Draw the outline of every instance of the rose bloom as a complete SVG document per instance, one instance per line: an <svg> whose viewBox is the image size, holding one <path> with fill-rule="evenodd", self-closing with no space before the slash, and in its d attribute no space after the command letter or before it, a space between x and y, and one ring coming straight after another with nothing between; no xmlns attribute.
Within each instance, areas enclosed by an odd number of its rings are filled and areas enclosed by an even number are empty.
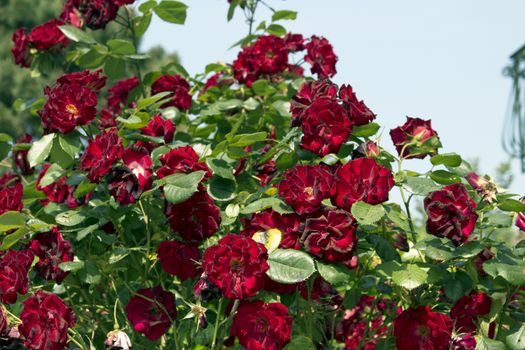
<svg viewBox="0 0 525 350"><path fill-rule="evenodd" d="M321 157L331 153L337 153L343 143L347 141L352 129L352 124L343 107L333 100L326 98L317 98L308 109L302 122L301 126L303 134L301 141L301 147L314 153Z"/></svg>
<svg viewBox="0 0 525 350"><path fill-rule="evenodd" d="M176 318L177 314L175 299L175 295L170 292L163 290L159 285L153 288L139 289L133 297L129 301L125 308L126 315L134 330L145 335L149 340L153 341L157 340L166 333Z"/></svg>
<svg viewBox="0 0 525 350"><path fill-rule="evenodd" d="M151 85L152 96L161 92L172 92L171 101L164 103L160 108L166 108L172 106L177 108L181 110L188 110L191 106L192 99L189 93L190 87L189 83L182 77L176 74L174 75L164 75L160 77Z"/></svg>
<svg viewBox="0 0 525 350"><path fill-rule="evenodd" d="M80 27L85 23L90 28L94 30L104 28L108 23L116 18L119 6L115 0L67 0L60 17L69 23L78 27Z"/></svg>
<svg viewBox="0 0 525 350"><path fill-rule="evenodd" d="M140 197L143 191L140 188L138 179L130 169L124 166L119 166L111 169L108 175L108 188L112 196L122 205L128 205L136 202Z"/></svg>
<svg viewBox="0 0 525 350"><path fill-rule="evenodd" d="M441 147L441 143L437 134L432 128L430 120L424 120L417 118L413 118L407 117L407 121L405 124L390 131L390 135L393 142L400 157L408 159L411 158L417 158L422 159L429 155L433 155L437 154L437 150Z"/></svg>
<svg viewBox="0 0 525 350"><path fill-rule="evenodd" d="M80 160L81 170L88 172L87 176L90 181L97 183L109 172L114 163L122 157L123 149L122 142L115 127L98 135L94 139L90 140L86 149Z"/></svg>
<svg viewBox="0 0 525 350"><path fill-rule="evenodd" d="M219 85L219 79L221 78L222 74L219 72L218 72L214 74L207 79L202 89L200 90L199 95L201 95L203 94L211 88Z"/></svg>
<svg viewBox="0 0 525 350"><path fill-rule="evenodd" d="M67 347L68 341L68 329L73 327L75 323L75 316L73 310L60 298L54 294L46 291L39 290L32 296L27 299L23 302L23 308L20 314L20 318L22 322L18 329L27 349L36 350L62 350Z"/></svg>
<svg viewBox="0 0 525 350"><path fill-rule="evenodd" d="M467 241L470 235L474 230L478 216L475 211L477 205L469 195L466 188L463 184L459 183L446 186L440 190L432 192L424 199L424 207L428 217L426 225L427 232L438 237L446 237L452 240L456 246Z"/></svg>
<svg viewBox="0 0 525 350"><path fill-rule="evenodd" d="M73 261L74 255L70 242L68 240L64 240L58 228L54 227L52 230L45 233L40 233L30 242L29 247L32 252L40 259L34 268L41 277L47 280L52 280L59 284L60 284L69 273L60 269L58 264L65 262L69 262Z"/></svg>
<svg viewBox="0 0 525 350"><path fill-rule="evenodd" d="M93 72L88 70L66 74L57 79L57 84L78 84L90 89L97 93L105 86L107 78L106 76L102 74L102 69L99 69Z"/></svg>
<svg viewBox="0 0 525 350"><path fill-rule="evenodd" d="M284 38L287 48L289 52L296 52L301 51L305 49L305 40L301 34L299 34L287 33L285 37Z"/></svg>
<svg viewBox="0 0 525 350"><path fill-rule="evenodd" d="M394 327L393 334L396 339L396 345L398 350L448 350L451 339L452 329L452 321L448 316L437 312L433 312L428 306L420 306L416 309L411 308L404 311L394 319L393 324Z"/></svg>
<svg viewBox="0 0 525 350"><path fill-rule="evenodd" d="M368 141L368 142L360 144L358 148L353 152L352 156L354 159L363 157L370 158L378 158L380 155L381 150L377 143L373 141Z"/></svg>
<svg viewBox="0 0 525 350"><path fill-rule="evenodd" d="M23 206L22 200L23 196L23 186L18 176L14 174L10 173L4 173L0 178L0 215L8 211L18 211L22 210Z"/></svg>
<svg viewBox="0 0 525 350"><path fill-rule="evenodd" d="M222 295L222 293L218 286L214 284L203 274L195 284L193 288L193 292L195 296L199 301L206 302L220 298Z"/></svg>
<svg viewBox="0 0 525 350"><path fill-rule="evenodd" d="M464 296L457 301L451 309L450 316L454 322L455 329L460 333L466 333L475 334L477 330L477 326L476 325L478 316L487 315L490 311L492 300L487 294L481 292L471 291L469 294Z"/></svg>
<svg viewBox="0 0 525 350"><path fill-rule="evenodd" d="M26 33L24 28L19 28L13 33L12 37L13 45L11 50L14 60L16 64L22 67L29 68L32 60L30 56L28 46L29 42L27 33Z"/></svg>
<svg viewBox="0 0 525 350"><path fill-rule="evenodd" d="M270 209L252 215L252 217L246 223L244 229L241 234L246 236L253 237L258 232L266 232L270 230L278 230L281 234L281 240L278 248L287 249L300 249L300 244L299 240L302 234L304 218L296 214L284 214L282 215Z"/></svg>
<svg viewBox="0 0 525 350"><path fill-rule="evenodd" d="M170 225L173 231L178 233L184 240L196 243L206 239L214 234L218 231L221 221L220 208L215 205L212 199L205 190L197 191L190 199L182 203L176 204L166 203L166 213Z"/></svg>
<svg viewBox="0 0 525 350"><path fill-rule="evenodd" d="M66 184L67 177L63 176L55 180L52 184L45 186L41 186L41 180L46 173L50 166L49 164L44 164L42 170L39 175L35 186L37 190L42 191L46 195L47 199L41 201L43 205L46 205L49 201L57 203L65 203L70 208L75 208L84 204L88 202L91 197L91 193L88 193L85 197L81 198L76 198L74 195L76 188L73 186Z"/></svg>
<svg viewBox="0 0 525 350"><path fill-rule="evenodd" d="M211 171L204 162L199 162L199 156L191 146L181 146L166 153L159 158L162 165L163 166L156 171L158 178L162 178L169 175L177 173L189 173L202 170L206 172L204 179L212 176Z"/></svg>
<svg viewBox="0 0 525 350"><path fill-rule="evenodd" d="M370 123L377 117L366 105L363 101L358 99L355 93L350 85L341 85L339 92L339 96L343 102L343 105L353 125L364 125Z"/></svg>
<svg viewBox="0 0 525 350"><path fill-rule="evenodd" d="M25 295L27 293L29 284L28 276L28 272L33 261L33 254L29 251L17 251L10 249L0 253L0 300L2 303L13 304L17 301L17 294Z"/></svg>
<svg viewBox="0 0 525 350"><path fill-rule="evenodd" d="M335 189L335 185L332 173L328 167L324 165L296 165L295 167L286 171L283 178L279 184L279 196L300 215L312 213L318 210L321 206L324 199L329 198L334 194Z"/></svg>
<svg viewBox="0 0 525 350"><path fill-rule="evenodd" d="M292 114L292 125L296 127L300 125L308 109L316 99L327 99L337 101L337 96L338 86L327 80L322 80L320 81L306 81L302 83L297 94L291 99L291 105L290 110Z"/></svg>
<svg viewBox="0 0 525 350"><path fill-rule="evenodd" d="M357 236L355 232L357 225L352 215L344 210L338 209L325 209L315 216L307 219L304 230L304 244L306 251L314 255L322 260L330 263L335 262L342 262L349 261L352 257L357 245Z"/></svg>
<svg viewBox="0 0 525 350"><path fill-rule="evenodd" d="M30 165L27 157L29 152L28 148L23 150L13 150L13 159L15 166L22 175L27 176L33 174L34 170ZM16 144L24 144L32 142L32 137L29 133L21 136L16 140Z"/></svg>
<svg viewBox="0 0 525 350"><path fill-rule="evenodd" d="M200 274L199 262L201 257L198 247L199 246L182 243L177 241L165 241L160 243L157 254L162 268L165 271L170 274L179 277L182 281L190 278L194 278Z"/></svg>
<svg viewBox="0 0 525 350"><path fill-rule="evenodd" d="M336 192L331 201L338 207L348 210L354 202L362 201L374 205L382 203L388 200L388 195L394 184L394 180L391 170L377 163L374 159L368 158L361 158L350 161L338 169L335 176L337 185Z"/></svg>
<svg viewBox="0 0 525 350"><path fill-rule="evenodd" d="M476 341L475 337L469 334L463 334L453 339L450 348L450 350L475 350L476 346Z"/></svg>
<svg viewBox="0 0 525 350"><path fill-rule="evenodd" d="M230 332L230 336L235 336L239 339L239 343L244 346L247 350L278 350L283 349L290 340L293 320L289 315L288 310L285 305L276 302L272 303L265 303L258 300L250 302L242 302L239 307L237 312L234 317Z"/></svg>
<svg viewBox="0 0 525 350"><path fill-rule="evenodd" d="M312 36L306 45L307 53L304 60L311 65L311 72L317 74L319 78L326 78L333 77L337 73L335 65L338 59L333 50L332 46L327 39L322 37Z"/></svg>
<svg viewBox="0 0 525 350"><path fill-rule="evenodd" d="M464 177L467 181L480 196L487 202L492 203L497 198L496 196L500 189L498 187L493 181L488 178L480 176L474 172L470 172Z"/></svg>
<svg viewBox="0 0 525 350"><path fill-rule="evenodd" d="M314 281L311 289L307 288L306 284L307 282L300 283L299 287L299 291L302 298L306 300L311 300L319 303L323 308L327 308L333 310L338 309L341 305L343 301L343 297L339 293L334 287L320 276L317 276Z"/></svg>
<svg viewBox="0 0 525 350"><path fill-rule="evenodd" d="M140 82L136 76L131 78L118 81L115 85L108 89L109 96L107 100L108 102L108 108L116 113L120 113L123 106L128 106L127 100L130 92L139 86Z"/></svg>
<svg viewBox="0 0 525 350"><path fill-rule="evenodd" d="M153 162L147 149L140 146L134 145L125 149L123 153L122 158L124 164L136 177L141 191L146 191L151 188L153 171L152 170Z"/></svg>
<svg viewBox="0 0 525 350"><path fill-rule="evenodd" d="M172 121L164 119L160 114L156 114L148 123L147 126L140 130L143 135L155 137L159 137L163 138L165 144L167 144L173 141L175 127ZM150 152L154 149L159 146L158 144L153 142L147 141L139 141L136 143L146 148Z"/></svg>
<svg viewBox="0 0 525 350"><path fill-rule="evenodd" d="M267 261L268 255L265 247L261 244L248 237L229 234L219 240L217 244L206 249L203 256L203 268L207 278L213 283L219 287L226 298L233 299L245 299L256 295L264 286L265 274L269 267Z"/></svg>
<svg viewBox="0 0 525 350"><path fill-rule="evenodd" d="M36 27L29 33L28 38L28 43L33 47L41 51L48 50L55 46L61 45L62 47L66 47L70 42L60 29L59 27L65 24L62 20L56 19L52 19L47 22Z"/></svg>
<svg viewBox="0 0 525 350"><path fill-rule="evenodd" d="M60 15L60 19L69 24L78 28L80 28L83 26L84 22L78 6L80 2L77 0L66 0L64 6Z"/></svg>

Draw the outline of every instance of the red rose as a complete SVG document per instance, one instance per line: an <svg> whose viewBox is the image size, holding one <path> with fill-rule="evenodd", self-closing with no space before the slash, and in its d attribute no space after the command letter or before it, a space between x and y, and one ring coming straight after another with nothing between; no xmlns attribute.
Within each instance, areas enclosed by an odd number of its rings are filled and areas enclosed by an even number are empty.
<svg viewBox="0 0 525 350"><path fill-rule="evenodd" d="M484 248L481 252L474 257L473 262L476 269L478 273L481 277L487 276L487 274L484 270L483 267L483 263L487 261L492 259L495 255L491 252L490 248Z"/></svg>
<svg viewBox="0 0 525 350"><path fill-rule="evenodd" d="M199 94L200 95L204 94L207 90L211 88L211 87L218 86L218 82L221 76L221 74L222 73L218 72L214 74L207 79L204 86L201 90Z"/></svg>
<svg viewBox="0 0 525 350"><path fill-rule="evenodd" d="M70 242L68 240L64 240L59 230L55 227L49 232L38 234L35 239L32 240L29 246L31 250L39 259L39 260L35 268L39 275L46 280L52 280L59 284L60 284L69 273L64 271L59 268L60 263L73 261L74 255Z"/></svg>
<svg viewBox="0 0 525 350"><path fill-rule="evenodd" d="M24 301L24 305L20 315L22 323L18 328L21 337L27 349L36 350L62 350L67 347L68 341L68 328L72 328L75 323L75 317L74 313L63 300L54 294L46 291L39 290L32 296Z"/></svg>
<svg viewBox="0 0 525 350"><path fill-rule="evenodd" d="M92 72L88 70L66 74L57 79L57 84L78 84L90 89L98 93L105 86L107 78L106 76L102 75L102 69L97 70Z"/></svg>
<svg viewBox="0 0 525 350"><path fill-rule="evenodd" d="M253 82L263 76L274 75L283 72L288 66L288 49L285 40L276 36L271 35L269 36L258 36L256 42L246 47L239 53L237 58L232 65L234 77L241 83L245 83L249 88Z"/></svg>
<svg viewBox="0 0 525 350"><path fill-rule="evenodd" d="M122 166L111 169L108 176L108 188L112 196L122 205L126 205L134 203L139 199L142 192L139 187L139 183L138 179L129 168Z"/></svg>
<svg viewBox="0 0 525 350"><path fill-rule="evenodd" d="M67 177L63 176L55 180L52 184L45 186L41 186L41 180L46 173L50 165L44 163L43 168L38 177L36 184L36 189L43 192L46 195L47 199L42 201L43 205L45 205L50 201L57 203L66 203L69 208L75 208L84 204L88 202L91 197L91 193L88 193L85 197L81 198L76 198L74 195L76 188L73 186L66 184Z"/></svg>
<svg viewBox="0 0 525 350"><path fill-rule="evenodd" d="M486 201L490 203L496 200L499 189L497 185L489 178L485 177L481 177L474 172L470 172L464 177L467 181L480 196Z"/></svg>
<svg viewBox="0 0 525 350"><path fill-rule="evenodd" d="M279 184L279 196L296 211L299 215L312 213L318 210L321 206L324 199L329 198L334 194L335 186L333 176L328 167L323 165L296 165L295 167L286 171L284 177Z"/></svg>
<svg viewBox="0 0 525 350"><path fill-rule="evenodd" d="M165 291L159 286L153 288L139 289L136 293L136 295L131 298L125 308L126 314L134 330L145 335L149 340L153 341L157 340L166 333L176 318L177 314L175 300L175 296L171 292Z"/></svg>
<svg viewBox="0 0 525 350"><path fill-rule="evenodd" d="M327 262L344 262L349 261L352 257L357 245L357 237L355 232L357 225L352 215L344 210L336 209L325 209L316 216L307 219L304 231L304 244L307 251L312 254Z"/></svg>
<svg viewBox="0 0 525 350"><path fill-rule="evenodd" d="M459 183L446 186L441 190L432 192L424 199L424 207L428 217L426 225L427 232L438 237L446 237L452 240L455 246L465 242L473 231L478 217L475 211L476 207L476 203L469 195L466 188L463 184Z"/></svg>
<svg viewBox="0 0 525 350"><path fill-rule="evenodd" d="M31 58L29 54L28 43L29 45L28 36L26 33L24 28L18 28L12 35L13 46L11 50L14 60L16 64L22 67L29 68L31 64Z"/></svg>
<svg viewBox="0 0 525 350"><path fill-rule="evenodd" d="M417 118L413 118L407 117L407 121L404 125L391 130L390 135L400 157L408 159L409 158L417 158L422 159L429 155L433 155L437 154L437 150L441 147L441 143L437 134L432 128L430 120L424 120Z"/></svg>
<svg viewBox="0 0 525 350"><path fill-rule="evenodd" d="M22 175L27 176L33 174L34 170L30 165L27 157L29 149L25 149L21 150L13 150L13 158L15 166L20 172ZM32 137L29 133L21 136L16 140L16 144L27 144L32 142Z"/></svg>
<svg viewBox="0 0 525 350"><path fill-rule="evenodd" d="M363 101L359 101L355 93L350 85L345 85L343 84L340 88L339 92L339 96L343 102L343 105L353 125L364 125L370 123L377 117L366 105Z"/></svg>
<svg viewBox="0 0 525 350"><path fill-rule="evenodd" d="M301 34L297 34L287 33L285 37L284 38L287 48L289 52L294 52L301 51L305 49L305 40Z"/></svg>
<svg viewBox="0 0 525 350"><path fill-rule="evenodd" d="M306 112L316 99L327 99L335 101L337 100L337 96L338 86L327 80L321 81L306 81L302 83L298 92L291 100L291 106L290 110L293 118L292 122L293 126L300 126Z"/></svg>
<svg viewBox="0 0 525 350"><path fill-rule="evenodd" d="M23 206L22 200L23 196L23 186L21 182L19 177L10 173L6 173L0 177L0 215L8 211L18 211L22 210Z"/></svg>
<svg viewBox="0 0 525 350"><path fill-rule="evenodd" d="M122 158L124 164L137 178L140 191L146 191L151 188L153 171L152 170L153 162L147 149L136 145L134 145L125 149L123 153Z"/></svg>
<svg viewBox="0 0 525 350"><path fill-rule="evenodd" d="M68 45L69 41L60 29L59 27L65 24L62 20L56 19L52 19L45 23L36 27L29 33L28 37L28 41L31 46L39 50L47 50L55 46L60 45L64 47Z"/></svg>
<svg viewBox="0 0 525 350"><path fill-rule="evenodd" d="M118 6L122 6L134 3L135 0L113 0Z"/></svg>
<svg viewBox="0 0 525 350"><path fill-rule="evenodd" d="M0 253L0 301L3 303L14 304L17 299L17 294L25 295L27 293L29 284L28 276L28 272L33 261L33 254L29 251L16 251L11 249Z"/></svg>
<svg viewBox="0 0 525 350"><path fill-rule="evenodd" d="M309 290L306 285L307 282L304 282L299 285L299 289L301 297L306 300L312 300L318 302L325 307L327 307L334 310L340 307L343 301L342 297L336 289L334 289L332 285L326 281L320 276L317 276L314 281L311 289Z"/></svg>
<svg viewBox="0 0 525 350"><path fill-rule="evenodd" d="M247 237L230 234L219 240L217 244L208 248L204 253L203 258L203 268L207 278L213 283L219 287L226 298L233 299L244 299L254 296L264 286L265 274L269 267L267 263L268 254L264 246Z"/></svg>
<svg viewBox="0 0 525 350"><path fill-rule="evenodd" d="M475 337L469 334L463 334L453 339L450 348L450 350L475 350L476 346L476 341Z"/></svg>
<svg viewBox="0 0 525 350"><path fill-rule="evenodd" d="M156 171L158 178L162 178L169 175L177 173L189 173L202 170L206 172L204 179L213 176L207 165L203 162L199 162L199 156L191 146L181 146L166 153L159 158L162 165L163 166Z"/></svg>
<svg viewBox="0 0 525 350"><path fill-rule="evenodd" d="M61 13L60 18L67 23L78 28L82 27L84 23L82 16L78 8L79 0L66 0L63 9Z"/></svg>
<svg viewBox="0 0 525 350"><path fill-rule="evenodd" d="M172 92L172 100L162 105L161 108L166 108L172 106L177 108L181 110L188 110L191 106L192 99L189 93L190 87L189 83L182 77L176 74L174 75L164 75L159 78L152 84L151 89L153 95L157 94L161 92Z"/></svg>
<svg viewBox="0 0 525 350"><path fill-rule="evenodd" d="M307 53L304 60L311 65L311 72L317 74L319 78L326 78L334 76L337 72L335 66L338 59L333 50L332 46L327 39L322 37L312 36L306 45Z"/></svg>
<svg viewBox="0 0 525 350"><path fill-rule="evenodd" d="M354 202L362 201L374 205L382 203L388 200L388 195L394 184L393 176L391 171L383 166L378 164L374 159L368 158L361 158L351 161L339 168L335 176L337 185L336 193L332 200L335 205L341 208L348 210Z"/></svg>
<svg viewBox="0 0 525 350"><path fill-rule="evenodd" d="M289 315L286 306L280 303L265 303L258 300L250 302L242 302L239 307L237 312L234 317L230 332L230 336L235 336L239 339L239 343L244 346L247 350L278 350L283 349L290 340L293 320Z"/></svg>
<svg viewBox="0 0 525 350"><path fill-rule="evenodd" d="M117 127L118 125L117 119L117 114L116 114L109 109L106 108L101 110L99 119L97 121L97 125L100 130L104 130L110 128Z"/></svg>
<svg viewBox="0 0 525 350"><path fill-rule="evenodd" d="M193 290L195 297L199 300L203 302L208 302L212 300L217 299L222 296L221 291L218 286L214 284L203 274L195 284Z"/></svg>
<svg viewBox="0 0 525 350"><path fill-rule="evenodd" d="M122 142L118 135L116 128L104 132L96 136L95 139L90 140L86 149L80 160L82 170L88 172L87 176L90 181L97 183L109 172L114 163L122 157L123 149Z"/></svg>
<svg viewBox="0 0 525 350"><path fill-rule="evenodd" d="M457 332L475 334L477 330L477 326L476 325L478 316L487 315L490 311L492 300L487 294L481 292L471 291L469 295L465 295L457 301L451 309L450 316L454 322L454 327Z"/></svg>
<svg viewBox="0 0 525 350"><path fill-rule="evenodd" d="M259 180L260 184L264 187L268 185L273 178L277 170L276 164L274 160L270 160L258 166L257 165L255 170L256 172L256 176Z"/></svg>
<svg viewBox="0 0 525 350"><path fill-rule="evenodd" d="M128 106L127 100L129 95L131 91L139 86L140 82L136 76L132 78L126 79L118 81L115 85L108 89L109 96L107 100L108 102L108 107L116 113L120 113L122 106Z"/></svg>
<svg viewBox="0 0 525 350"><path fill-rule="evenodd" d="M266 274L265 278L263 290L268 291L282 295L287 294L291 294L297 291L299 284L286 284L278 282L271 280Z"/></svg>
<svg viewBox="0 0 525 350"><path fill-rule="evenodd" d="M337 153L343 143L347 141L352 129L352 125L343 107L334 100L327 98L317 98L307 110L301 125L303 135L301 141L301 147L314 153L322 157L330 153Z"/></svg>
<svg viewBox="0 0 525 350"><path fill-rule="evenodd" d="M393 324L394 328L393 333L396 339L396 345L398 350L448 350L451 339L452 329L452 320L447 316L440 313L434 312L427 306L420 306L416 309L411 308L404 311L394 319Z"/></svg>
<svg viewBox="0 0 525 350"><path fill-rule="evenodd" d="M178 233L184 240L194 242L199 242L211 236L217 232L219 228L221 220L220 212L220 208L215 205L211 197L204 191L198 191L189 199L183 203L175 204L167 203L166 208L166 213L170 225L173 231Z"/></svg>
<svg viewBox="0 0 525 350"><path fill-rule="evenodd" d="M189 278L194 278L200 274L200 269L198 265L200 258L200 253L197 245L191 245L175 241L165 241L160 243L158 250L158 256L162 269L168 273L178 277L182 280L185 280Z"/></svg>
<svg viewBox="0 0 525 350"><path fill-rule="evenodd" d="M164 119L161 115L157 114L148 122L147 126L141 129L141 134L156 137L162 137L165 143L167 144L173 141L175 127L172 121ZM146 147L150 152L158 146L158 144L153 142L144 141L140 141L136 144Z"/></svg>
<svg viewBox="0 0 525 350"><path fill-rule="evenodd" d="M113 0L72 0L73 6L80 12L84 19L85 24L90 28L95 30L104 28L108 23L116 18L119 7Z"/></svg>
<svg viewBox="0 0 525 350"><path fill-rule="evenodd" d="M378 158L380 154L381 151L377 143L373 141L368 141L368 142L360 144L358 148L356 149L352 155L354 159L357 158L363 157L372 158Z"/></svg>
<svg viewBox="0 0 525 350"><path fill-rule="evenodd" d="M304 220L301 216L294 214L286 214L282 215L270 209L253 215L245 225L245 227L241 234L251 237L257 232L275 229L281 231L281 239L279 247L283 249L299 249L300 245L299 241L303 228L302 224Z"/></svg>

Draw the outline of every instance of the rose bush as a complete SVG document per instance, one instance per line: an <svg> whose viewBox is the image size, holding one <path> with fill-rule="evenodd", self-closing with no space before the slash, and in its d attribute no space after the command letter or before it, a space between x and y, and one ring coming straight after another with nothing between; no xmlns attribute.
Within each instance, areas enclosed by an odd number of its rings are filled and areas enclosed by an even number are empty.
<svg viewBox="0 0 525 350"><path fill-rule="evenodd" d="M42 121L42 133L13 139L0 133L0 233L0 347L8 349L225 349L490 349L525 349L525 239L525 202L501 189L490 177L480 175L457 153L440 153L441 141L430 120L414 117L390 131L391 141L380 137L380 117L358 97L354 86L329 81L337 72L337 52L327 38L288 32L282 24L297 17L297 12L272 8L262 0L230 0L227 19L242 11L249 21L248 35L237 42L238 55L231 63L210 63L201 74L190 76L180 64L170 63L158 71L144 72L140 61L149 59L138 51L138 43L154 16L176 25L185 23L187 5L173 0L67 0L57 18L34 28L21 28L13 34L13 61L36 74L45 74L52 63L70 70L34 100L21 104ZM92 34L114 20L122 27L121 36L99 43ZM272 18L255 24L255 11L260 6L270 7ZM429 171L422 173L406 169L407 160L429 163Z"/></svg>

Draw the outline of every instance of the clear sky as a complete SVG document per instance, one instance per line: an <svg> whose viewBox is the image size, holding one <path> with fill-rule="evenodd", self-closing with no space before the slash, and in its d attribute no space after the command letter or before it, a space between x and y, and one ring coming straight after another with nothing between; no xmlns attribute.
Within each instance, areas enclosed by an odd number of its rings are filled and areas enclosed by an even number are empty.
<svg viewBox="0 0 525 350"><path fill-rule="evenodd" d="M501 147L501 134L510 91L511 81L502 75L502 70L509 62L508 56L525 43L525 0L309 0L267 0L268 4L277 9L297 10L300 14L295 22L284 22L288 30L308 36L316 33L330 39L339 58L335 83L351 83L357 93L378 116L378 122L385 127L382 144L392 150L387 130L404 123L406 115L431 119L444 145L443 152L458 152L467 159L479 157L481 170L490 174L498 164L508 158ZM165 24L156 17L144 39L143 49L158 45L179 53L185 68L192 74L202 72L206 64L215 61L231 62L237 56L237 49L227 49L248 32L243 15L240 11L230 23L226 22L227 0L184 0L189 7L185 26ZM525 194L525 176L520 174L518 160L513 160L515 180L511 190ZM257 20L269 19L270 12L263 10L258 13ZM414 166L422 171L427 169Z"/></svg>

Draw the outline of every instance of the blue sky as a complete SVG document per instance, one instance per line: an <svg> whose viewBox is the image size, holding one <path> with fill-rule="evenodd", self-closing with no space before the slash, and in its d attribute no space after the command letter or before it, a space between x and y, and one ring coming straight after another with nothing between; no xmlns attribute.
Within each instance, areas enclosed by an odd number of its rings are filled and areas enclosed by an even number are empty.
<svg viewBox="0 0 525 350"><path fill-rule="evenodd" d="M378 122L384 126L382 145L392 150L387 130L404 123L406 115L431 119L444 145L443 152L458 152L467 159L479 157L481 170L490 174L498 164L508 158L501 147L501 134L510 91L510 80L502 75L502 70L509 62L508 56L525 43L525 1L521 0L394 0L266 0L273 8L297 10L299 14L297 21L284 23L289 30L307 36L315 34L324 36L330 40L339 58L335 83L351 83L358 94L378 116ZM143 42L143 49L158 45L179 53L185 68L192 74L202 72L206 64L215 61L231 62L237 55L237 49L227 49L248 32L242 12L238 12L230 23L226 22L227 0L184 0L189 5L187 22L183 27L165 23L155 18ZM518 160L513 160L515 180L511 190L525 194L525 176L520 175ZM258 21L270 18L269 10L261 10L256 17ZM421 171L426 169L426 163L409 165Z"/></svg>

